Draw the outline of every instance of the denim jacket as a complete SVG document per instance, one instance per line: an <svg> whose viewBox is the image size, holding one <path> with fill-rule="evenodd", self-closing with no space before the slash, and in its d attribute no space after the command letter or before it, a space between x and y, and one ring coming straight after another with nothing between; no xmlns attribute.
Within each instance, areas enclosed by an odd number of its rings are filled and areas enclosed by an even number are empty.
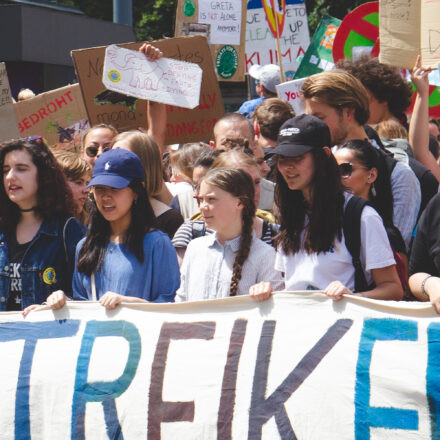
<svg viewBox="0 0 440 440"><path fill-rule="evenodd" d="M39 230L28 246L23 256L20 267L22 290L22 309L32 304L42 304L52 292L60 289L65 291L67 295L71 296L76 244L86 234L86 229L76 218L58 218L42 222ZM9 253L8 248L9 234L0 230L0 311L6 311L10 289L9 266Z"/></svg>

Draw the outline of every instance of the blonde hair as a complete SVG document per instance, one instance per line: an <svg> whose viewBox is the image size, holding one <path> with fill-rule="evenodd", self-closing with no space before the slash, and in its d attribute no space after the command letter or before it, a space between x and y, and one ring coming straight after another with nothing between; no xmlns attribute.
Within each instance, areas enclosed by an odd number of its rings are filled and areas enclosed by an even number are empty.
<svg viewBox="0 0 440 440"><path fill-rule="evenodd" d="M161 192L163 184L163 168L160 150L155 141L148 135L139 131L134 130L118 134L112 141L112 148L118 141L126 141L131 151L138 156L143 166L145 177L144 176L145 188L148 195L153 197L158 195Z"/></svg>
<svg viewBox="0 0 440 440"><path fill-rule="evenodd" d="M196 160L200 155L201 153L209 148L205 144L197 143L189 143L183 145L180 149L170 154L170 160L172 167L176 169L186 180L192 183L194 164Z"/></svg>
<svg viewBox="0 0 440 440"><path fill-rule="evenodd" d="M31 89L27 88L22 88L19 92L17 96L17 101L22 101L30 99L36 96L34 92Z"/></svg>
<svg viewBox="0 0 440 440"><path fill-rule="evenodd" d="M254 157L251 156L242 151L238 150L230 150L223 153L216 158L212 165L212 168L226 167L241 168L256 168L259 172L259 166Z"/></svg>
<svg viewBox="0 0 440 440"><path fill-rule="evenodd" d="M380 137L385 137L389 139L393 139L397 138L402 139L408 139L408 133L405 127L399 122L393 119L389 119L378 123L372 126L377 132Z"/></svg>
<svg viewBox="0 0 440 440"><path fill-rule="evenodd" d="M61 166L68 180L76 180L80 178L85 174L91 172L91 168L89 164L82 158L76 153L70 151L56 150L51 150L57 161Z"/></svg>

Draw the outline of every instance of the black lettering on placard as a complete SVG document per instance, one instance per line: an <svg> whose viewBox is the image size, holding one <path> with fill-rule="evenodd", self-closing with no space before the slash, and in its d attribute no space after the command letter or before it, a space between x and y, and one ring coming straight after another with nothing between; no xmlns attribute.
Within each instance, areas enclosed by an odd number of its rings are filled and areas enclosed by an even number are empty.
<svg viewBox="0 0 440 440"><path fill-rule="evenodd" d="M164 323L162 326L155 353L151 370L151 374L149 394L148 417L148 440L160 440L161 436L161 422L193 421L194 417L194 401L180 402L171 402L162 400L162 395L165 371L169 347L171 340L198 339L211 340L214 335L216 324L215 322L177 323Z"/></svg>
<svg viewBox="0 0 440 440"><path fill-rule="evenodd" d="M229 347L227 356L227 360L224 371L218 416L217 427L217 438L220 440L228 440L232 438L232 425L235 403L238 366L241 354L247 326L247 321L243 319L237 319L234 324L231 334Z"/></svg>
<svg viewBox="0 0 440 440"><path fill-rule="evenodd" d="M87 77L89 78L93 76L91 75L102 77L103 67L103 63L99 57L93 60L89 59L88 63L89 65L88 73Z"/></svg>
<svg viewBox="0 0 440 440"><path fill-rule="evenodd" d="M352 326L353 321L349 319L340 319L333 324L324 335L303 358L269 397L265 397L267 388L268 374L276 321L265 321L262 328L256 360L250 411L249 416L249 424L248 439L259 440L262 436L262 427L270 418L274 417L281 439L286 440L297 440L284 405L284 404L314 370L323 359Z"/></svg>
<svg viewBox="0 0 440 440"><path fill-rule="evenodd" d="M168 57L171 58L183 61L190 62L198 64L202 64L204 60L202 56L199 51L194 52L182 53L182 51L179 45L177 45L176 48L176 53L173 54Z"/></svg>

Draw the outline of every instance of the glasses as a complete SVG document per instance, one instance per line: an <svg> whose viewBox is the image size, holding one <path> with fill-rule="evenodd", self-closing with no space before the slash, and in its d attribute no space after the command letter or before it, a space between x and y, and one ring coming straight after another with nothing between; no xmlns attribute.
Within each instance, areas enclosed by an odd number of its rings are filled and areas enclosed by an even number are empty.
<svg viewBox="0 0 440 440"><path fill-rule="evenodd" d="M85 152L87 156L92 158L97 156L99 149L99 147L95 146L90 146L85 148ZM101 148L103 152L105 152L109 150L110 150L110 148L109 146Z"/></svg>
<svg viewBox="0 0 440 440"><path fill-rule="evenodd" d="M339 168L341 177L346 178L350 177L353 171L353 166L351 163L347 162L345 163L343 163L339 164Z"/></svg>

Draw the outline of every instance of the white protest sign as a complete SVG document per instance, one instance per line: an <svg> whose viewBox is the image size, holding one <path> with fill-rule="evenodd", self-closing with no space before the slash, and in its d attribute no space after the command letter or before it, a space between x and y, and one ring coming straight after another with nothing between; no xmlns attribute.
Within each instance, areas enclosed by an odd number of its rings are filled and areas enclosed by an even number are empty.
<svg viewBox="0 0 440 440"><path fill-rule="evenodd" d="M223 44L240 45L242 10L242 0L215 1L209 0L198 0L198 22L202 24L210 24L210 31L209 44Z"/></svg>
<svg viewBox="0 0 440 440"><path fill-rule="evenodd" d="M296 115L304 114L305 110L301 91L302 85L306 78L301 78L299 79L290 81L282 83L276 86L277 93L279 98L284 100L291 104L294 110Z"/></svg>
<svg viewBox="0 0 440 440"><path fill-rule="evenodd" d="M20 313L0 313L0 430L2 439L201 439L206 440L231 439L341 439L345 440L440 439L440 319L430 304L370 300L357 297L345 297L336 303L318 292L277 293L268 301L257 303L248 296L182 304L132 304L108 311L99 304L71 302L60 310L33 312L24 319Z"/></svg>
<svg viewBox="0 0 440 440"><path fill-rule="evenodd" d="M148 61L143 53L110 45L106 49L102 81L107 89L130 96L177 106L192 109L199 105L200 93L202 78L202 70L199 65L168 58L164 58L154 61Z"/></svg>

